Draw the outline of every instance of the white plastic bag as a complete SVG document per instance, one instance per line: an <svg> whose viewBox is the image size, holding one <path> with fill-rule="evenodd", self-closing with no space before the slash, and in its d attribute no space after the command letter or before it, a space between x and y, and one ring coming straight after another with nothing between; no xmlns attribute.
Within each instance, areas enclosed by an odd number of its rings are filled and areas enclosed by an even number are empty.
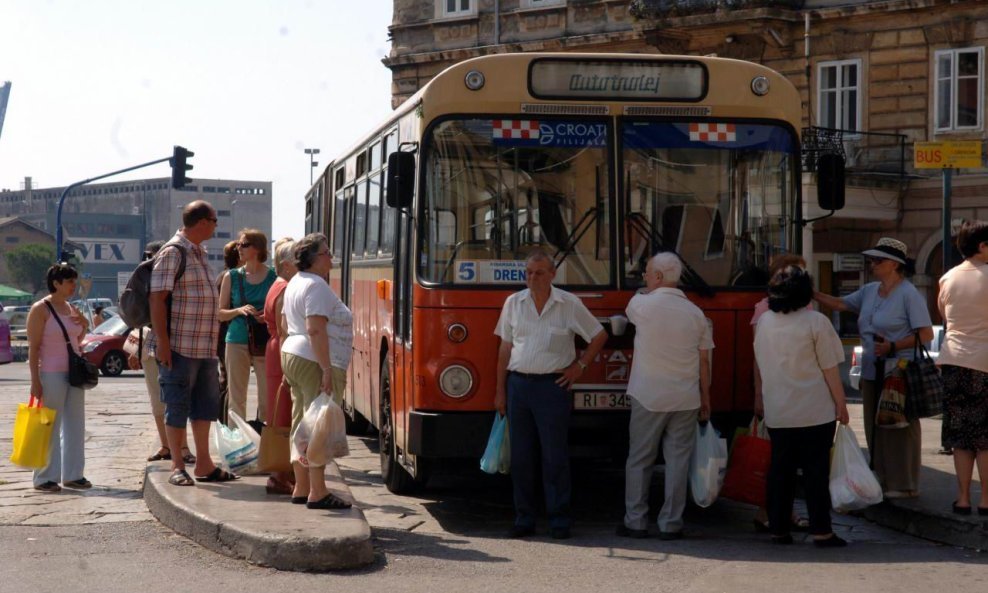
<svg viewBox="0 0 988 593"><path fill-rule="evenodd" d="M833 508L838 511L858 510L879 503L884 499L880 484L868 465L858 443L855 433L848 425L840 424L838 426L831 465L829 487Z"/></svg>
<svg viewBox="0 0 988 593"><path fill-rule="evenodd" d="M696 432L695 443L690 461L689 478L690 489L695 503L702 508L709 507L716 499L722 487L727 468L728 452L726 439L721 438L710 422L699 426Z"/></svg>
<svg viewBox="0 0 988 593"><path fill-rule="evenodd" d="M228 427L219 422L212 423L210 430L210 435L220 460L221 467L235 474L243 475L257 473L260 437L247 422L231 411L229 415L232 427Z"/></svg>
<svg viewBox="0 0 988 593"><path fill-rule="evenodd" d="M326 393L321 393L310 405L291 437L291 460L300 462L304 466L323 466L329 461L350 454L346 437L345 418L342 410Z"/></svg>

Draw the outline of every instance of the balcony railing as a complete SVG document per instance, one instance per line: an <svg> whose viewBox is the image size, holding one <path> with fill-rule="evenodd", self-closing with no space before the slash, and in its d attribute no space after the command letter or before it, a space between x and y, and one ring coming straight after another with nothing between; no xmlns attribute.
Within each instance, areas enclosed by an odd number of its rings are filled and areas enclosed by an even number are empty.
<svg viewBox="0 0 988 593"><path fill-rule="evenodd" d="M633 17L643 19L662 19L714 12L718 10L726 10L730 11L768 7L788 9L801 9L806 0L632 0L629 7L629 12Z"/></svg>
<svg viewBox="0 0 988 593"><path fill-rule="evenodd" d="M843 155L848 172L866 175L871 174L903 178L906 174L906 136L901 134L818 127L803 128L802 137L802 154L804 171L815 172L817 160L821 154L833 153Z"/></svg>

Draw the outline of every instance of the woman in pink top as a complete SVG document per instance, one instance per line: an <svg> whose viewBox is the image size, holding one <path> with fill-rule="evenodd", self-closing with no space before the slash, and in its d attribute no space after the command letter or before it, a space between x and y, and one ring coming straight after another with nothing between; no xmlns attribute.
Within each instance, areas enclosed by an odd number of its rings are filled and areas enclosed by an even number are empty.
<svg viewBox="0 0 988 593"><path fill-rule="evenodd" d="M69 488L84 489L93 486L84 476L84 447L85 435L84 390L70 385L68 379L68 352L62 328L51 311L55 311L64 326L72 348L79 354L79 340L88 329L88 322L78 309L67 302L76 289L77 272L67 264L57 264L48 269L46 280L50 295L34 304L29 313L27 321L31 391L45 406L56 411L50 446L49 464L33 474L34 489L49 492L60 492L59 480Z"/></svg>
<svg viewBox="0 0 988 593"><path fill-rule="evenodd" d="M976 460L981 482L981 494L977 509L978 515L988 515L988 387L988 312L985 297L988 292L988 221L967 221L962 226L955 242L966 259L941 277L938 306L946 327L946 332L937 362L941 369L945 387L943 423L943 447L952 447L958 486L957 498L952 507L954 513L967 515L972 513L970 489Z"/></svg>

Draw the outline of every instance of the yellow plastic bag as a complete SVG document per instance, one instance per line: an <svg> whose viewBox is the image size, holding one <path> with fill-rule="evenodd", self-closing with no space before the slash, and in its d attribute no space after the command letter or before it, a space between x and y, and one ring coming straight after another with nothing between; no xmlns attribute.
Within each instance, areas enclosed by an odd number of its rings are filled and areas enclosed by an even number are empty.
<svg viewBox="0 0 988 593"><path fill-rule="evenodd" d="M41 401L32 395L28 404L19 403L14 425L13 448L13 453L10 458L11 462L23 468L40 469L48 465L50 441L56 415L55 410L41 406Z"/></svg>

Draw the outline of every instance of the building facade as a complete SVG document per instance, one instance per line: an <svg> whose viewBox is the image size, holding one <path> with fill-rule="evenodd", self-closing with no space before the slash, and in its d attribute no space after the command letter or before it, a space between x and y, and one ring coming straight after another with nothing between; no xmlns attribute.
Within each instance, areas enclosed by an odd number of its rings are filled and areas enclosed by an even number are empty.
<svg viewBox="0 0 988 593"><path fill-rule="evenodd" d="M845 295L867 281L860 253L883 236L894 236L908 243L918 271L912 281L925 293L935 320L939 318L935 305L937 281L942 272L943 186L941 171L913 167L914 143L932 141L985 141L986 95L985 48L988 44L988 2L965 0L394 0L391 53L384 62L393 72L392 97L396 106L448 65L476 56L517 51L579 51L722 56L761 63L783 73L801 93L804 112L804 153L841 152L846 159L846 207L834 216L811 224L803 250L823 290ZM950 224L973 218L988 219L988 172L983 167L954 172ZM808 217L822 215L815 207L815 178L809 166L803 176L803 193ZM855 332L852 318L840 320L845 333Z"/></svg>
<svg viewBox="0 0 988 593"><path fill-rule="evenodd" d="M256 228L270 236L272 215L272 183L259 181L195 179L191 184L179 190L172 190L169 177L85 185L72 191L64 201L62 217L64 237L70 241L82 266L82 273L93 279L90 296L117 299L121 285L140 261L145 245L151 241L168 239L182 226L181 209L192 200L202 199L211 203L217 211L219 221L215 236L205 243L212 267L217 272L223 269L222 248L243 228ZM15 217L54 235L59 198L64 188L34 188L32 180L27 177L24 190L0 192L0 217Z"/></svg>

